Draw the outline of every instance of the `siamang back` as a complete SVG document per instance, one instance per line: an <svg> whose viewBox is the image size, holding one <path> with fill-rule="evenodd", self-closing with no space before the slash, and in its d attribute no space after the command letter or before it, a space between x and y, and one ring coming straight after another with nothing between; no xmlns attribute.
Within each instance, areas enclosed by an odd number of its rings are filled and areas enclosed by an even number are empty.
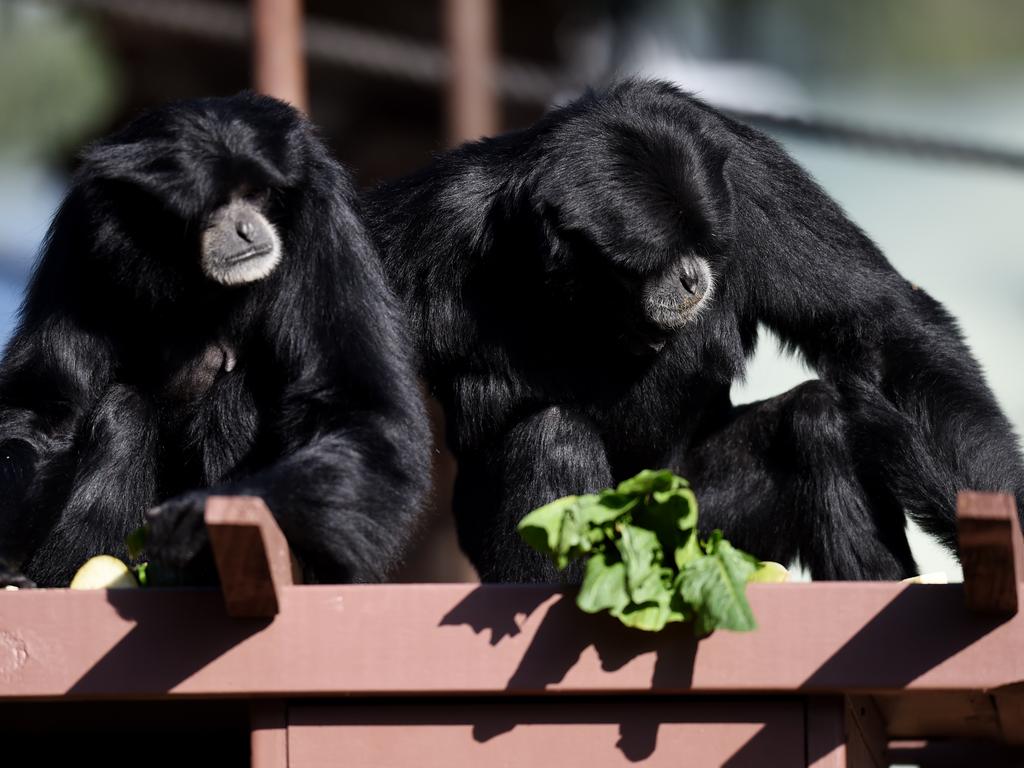
<svg viewBox="0 0 1024 768"><path fill-rule="evenodd" d="M426 489L430 436L400 315L359 215L350 178L295 109L269 98L246 94L175 104L154 110L87 150L51 228L0 371L0 581L64 585L85 558L103 552L125 557L124 537L150 515L149 558L186 570L209 560L201 511L208 493L261 495L275 513L310 580L377 581L397 562Z"/></svg>
<svg viewBox="0 0 1024 768"><path fill-rule="evenodd" d="M557 577L549 563L520 542L514 527L527 511L560 496L599 490L645 467L672 467L690 479L700 500L702 526L723 528L731 541L764 559L788 562L798 556L816 578L898 578L917 572L905 534L905 512L954 549L957 489L1010 490L1024 510L1024 472L1016 439L951 317L939 303L898 274L875 245L773 140L663 83L630 81L554 110L529 129L470 144L441 155L424 170L366 193L368 218L393 283L409 307L427 380L447 411L449 439L460 464L454 502L461 542L485 580L547 580ZM729 392L755 348L759 324L770 328L812 365L820 378L770 400L734 407Z"/></svg>

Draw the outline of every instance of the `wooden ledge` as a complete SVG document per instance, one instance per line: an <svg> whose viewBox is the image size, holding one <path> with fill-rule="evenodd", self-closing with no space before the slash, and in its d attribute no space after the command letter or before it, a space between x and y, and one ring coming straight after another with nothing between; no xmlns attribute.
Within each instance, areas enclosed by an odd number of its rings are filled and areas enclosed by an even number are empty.
<svg viewBox="0 0 1024 768"><path fill-rule="evenodd" d="M1024 612L1011 617L980 614L966 610L962 585L824 582L750 585L749 598L760 628L750 634L719 631L698 643L683 624L656 635L628 629L608 617L581 614L571 594L546 586L413 585L283 586L278 596L280 612L272 622L229 618L218 590L0 591L0 698L171 698L199 696L292 697L341 695L670 694L688 693L807 694L1015 690L1024 680Z"/></svg>

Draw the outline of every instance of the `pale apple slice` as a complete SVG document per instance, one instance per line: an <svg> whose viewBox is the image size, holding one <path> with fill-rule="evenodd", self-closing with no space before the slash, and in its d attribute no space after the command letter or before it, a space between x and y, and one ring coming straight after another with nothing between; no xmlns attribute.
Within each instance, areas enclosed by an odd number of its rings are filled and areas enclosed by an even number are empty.
<svg viewBox="0 0 1024 768"><path fill-rule="evenodd" d="M771 561L762 561L759 567L749 579L750 582L769 583L782 583L789 580L789 573L787 568L779 563Z"/></svg>
<svg viewBox="0 0 1024 768"><path fill-rule="evenodd" d="M948 575L944 572L931 572L901 580L904 583L921 584L948 584Z"/></svg>
<svg viewBox="0 0 1024 768"><path fill-rule="evenodd" d="M135 588L139 587L136 580L127 566L120 559L107 555L101 555L90 558L76 573L70 584L71 589L114 589Z"/></svg>

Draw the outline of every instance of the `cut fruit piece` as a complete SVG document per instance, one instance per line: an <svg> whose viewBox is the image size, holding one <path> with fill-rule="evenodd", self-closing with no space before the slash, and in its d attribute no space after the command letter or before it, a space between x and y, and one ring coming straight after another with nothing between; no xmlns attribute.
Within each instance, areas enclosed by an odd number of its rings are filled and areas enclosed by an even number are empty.
<svg viewBox="0 0 1024 768"><path fill-rule="evenodd" d="M750 578L748 582L771 583L781 583L789 580L789 573L787 568L779 563L770 561L763 561L758 568Z"/></svg>
<svg viewBox="0 0 1024 768"><path fill-rule="evenodd" d="M76 573L70 584L70 589L112 589L137 588L138 584L128 567L121 561L113 556L101 555L90 558Z"/></svg>
<svg viewBox="0 0 1024 768"><path fill-rule="evenodd" d="M920 584L945 584L949 583L948 577L945 572L932 572L901 580L905 583Z"/></svg>

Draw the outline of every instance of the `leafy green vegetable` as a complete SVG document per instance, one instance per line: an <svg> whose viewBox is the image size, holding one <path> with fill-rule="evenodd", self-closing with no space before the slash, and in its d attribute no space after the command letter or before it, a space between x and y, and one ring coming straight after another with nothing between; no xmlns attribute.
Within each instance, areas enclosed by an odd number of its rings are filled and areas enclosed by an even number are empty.
<svg viewBox="0 0 1024 768"><path fill-rule="evenodd" d="M139 564L131 567L140 586L143 587L148 586L148 562L143 562Z"/></svg>
<svg viewBox="0 0 1024 768"><path fill-rule="evenodd" d="M147 536L147 530L146 526L140 526L134 530L126 537L125 542L128 552L130 560L139 560L144 553ZM148 562L140 562L129 567L131 568L140 586L146 587L148 583Z"/></svg>
<svg viewBox="0 0 1024 768"><path fill-rule="evenodd" d="M583 580L577 596L577 605L587 613L607 611L626 625L648 631L661 630L668 622L691 621L699 636L719 628L740 631L752 630L757 626L745 595L745 587L763 565L755 558L731 546L717 529L707 541L700 541L697 532L697 501L686 480L667 470L646 470L601 493L561 498L533 511L520 522L518 530L528 545L550 556L561 570L577 558L587 558Z"/></svg>
<svg viewBox="0 0 1024 768"><path fill-rule="evenodd" d="M147 527L141 526L132 531L125 540L130 560L136 560L141 557L144 551L147 535Z"/></svg>

